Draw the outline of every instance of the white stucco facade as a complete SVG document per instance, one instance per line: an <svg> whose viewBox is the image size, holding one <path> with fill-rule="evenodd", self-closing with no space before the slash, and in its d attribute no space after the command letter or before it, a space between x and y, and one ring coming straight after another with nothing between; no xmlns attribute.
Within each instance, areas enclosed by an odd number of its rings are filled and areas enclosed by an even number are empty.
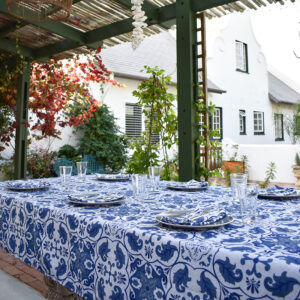
<svg viewBox="0 0 300 300"><path fill-rule="evenodd" d="M222 107L223 117L223 137L232 139L239 144L269 144L290 143L289 137L285 134L285 141L275 141L274 115L273 104L269 99L268 90L268 69L266 59L255 37L252 29L250 17L245 14L234 14L222 22L227 24L226 28L219 29L219 34L208 48L208 76L216 84L227 92L221 95L211 94L210 100L218 107ZM236 70L235 41L240 41L247 44L248 56L248 72L241 72ZM264 134L258 135L254 135L254 127L253 112L255 111L264 112ZM244 110L246 118L246 134L240 134L239 129L239 110ZM280 104L276 106L276 113L284 112L284 114L291 114L292 109L292 105L283 105Z"/></svg>

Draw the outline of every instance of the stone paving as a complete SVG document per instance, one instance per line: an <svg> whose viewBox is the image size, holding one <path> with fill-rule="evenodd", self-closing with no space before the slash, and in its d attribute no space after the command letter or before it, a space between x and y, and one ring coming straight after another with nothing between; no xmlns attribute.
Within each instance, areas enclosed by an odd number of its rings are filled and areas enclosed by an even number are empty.
<svg viewBox="0 0 300 300"><path fill-rule="evenodd" d="M7 253L2 249L0 247L0 270L1 270L17 279L32 288L37 291L42 295L45 296L45 291L46 293L47 287L44 281L44 275L35 269L30 267L23 262L15 258L11 255Z"/></svg>

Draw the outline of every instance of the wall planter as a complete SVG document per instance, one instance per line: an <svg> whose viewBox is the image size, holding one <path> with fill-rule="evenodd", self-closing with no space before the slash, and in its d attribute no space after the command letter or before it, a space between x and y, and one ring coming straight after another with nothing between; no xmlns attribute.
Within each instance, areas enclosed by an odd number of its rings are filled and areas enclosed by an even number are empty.
<svg viewBox="0 0 300 300"><path fill-rule="evenodd" d="M292 166L294 175L296 177L297 181L295 184L296 187L300 187L300 166L296 165L294 165Z"/></svg>
<svg viewBox="0 0 300 300"><path fill-rule="evenodd" d="M222 170L225 171L227 170L228 171L231 173L244 173L245 171L245 162L241 161L223 161L222 164Z"/></svg>

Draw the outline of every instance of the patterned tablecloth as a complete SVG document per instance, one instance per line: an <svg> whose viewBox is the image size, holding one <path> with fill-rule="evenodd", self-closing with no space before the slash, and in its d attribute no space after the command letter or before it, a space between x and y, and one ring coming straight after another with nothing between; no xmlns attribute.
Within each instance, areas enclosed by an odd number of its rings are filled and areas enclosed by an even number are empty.
<svg viewBox="0 0 300 300"><path fill-rule="evenodd" d="M206 191L196 192L187 192L171 191L162 187L159 193L150 193L144 203L133 202L130 182L99 182L91 175L84 184L72 177L71 191L62 190L58 178L48 179L52 186L47 190L28 192L18 192L8 191L5 187L5 182L0 182L0 246L7 251L86 299L168 299L173 300L228 299L300 299L300 200L280 201L258 200L259 217L255 224L244 226L238 218L231 224L221 228L204 231L192 231L176 230L158 225L155 220L156 215L166 210L191 209L198 205L216 207L227 203L231 192L229 188L211 187ZM67 195L75 192L98 191L105 190L123 193L127 196L122 204L108 207L77 207L67 203Z"/></svg>

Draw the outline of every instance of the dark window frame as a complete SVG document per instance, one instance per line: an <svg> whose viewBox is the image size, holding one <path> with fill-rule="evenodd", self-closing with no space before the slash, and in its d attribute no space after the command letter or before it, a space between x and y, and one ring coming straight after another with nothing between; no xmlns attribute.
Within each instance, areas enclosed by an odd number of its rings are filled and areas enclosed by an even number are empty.
<svg viewBox="0 0 300 300"><path fill-rule="evenodd" d="M284 141L284 135L283 120L283 114L281 113L274 113L274 117L275 133L275 141ZM276 117L279 116L280 116L281 122L281 128L282 136L279 138L276 137Z"/></svg>
<svg viewBox="0 0 300 300"><path fill-rule="evenodd" d="M220 112L220 136L218 137L211 137L211 140L221 141L223 138L223 111L222 107L215 107L215 111L217 108ZM209 114L209 130L212 130L212 121L213 123L212 116L213 118L212 114Z"/></svg>
<svg viewBox="0 0 300 300"><path fill-rule="evenodd" d="M237 43L241 43L243 46L245 50L245 60L246 70L241 69L237 67L237 60L236 62L236 71L249 74L249 70L248 53L248 45L245 43L241 41L237 40L235 42L235 47L237 47L236 45ZM237 59L237 57L235 58Z"/></svg>
<svg viewBox="0 0 300 300"><path fill-rule="evenodd" d="M239 134L242 135L247 135L246 131L246 110L244 110L240 109L239 112ZM245 129L242 131L240 131L240 126L241 116L241 112L245 114L243 117L242 115L243 128Z"/></svg>
<svg viewBox="0 0 300 300"><path fill-rule="evenodd" d="M265 135L265 127L264 116L264 112L262 111L253 111L253 125L254 135ZM262 115L262 123L263 131L255 132L254 125L254 114L256 113L261 113Z"/></svg>

